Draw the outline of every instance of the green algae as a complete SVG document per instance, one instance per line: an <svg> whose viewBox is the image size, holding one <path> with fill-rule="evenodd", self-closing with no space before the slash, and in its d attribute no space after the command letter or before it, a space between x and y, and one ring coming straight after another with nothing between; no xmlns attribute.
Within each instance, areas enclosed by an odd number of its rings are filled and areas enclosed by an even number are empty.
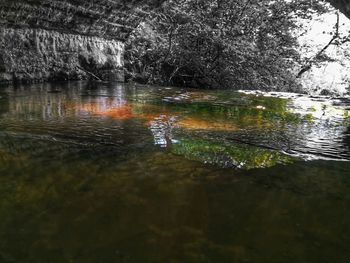
<svg viewBox="0 0 350 263"><path fill-rule="evenodd" d="M181 155L191 160L199 161L205 163L215 165L222 167L226 167L246 169L264 168L271 167L278 164L290 164L297 160L297 159L274 150L265 149L244 144L230 144L190 139L180 139L180 141L172 146L172 152L175 154Z"/></svg>

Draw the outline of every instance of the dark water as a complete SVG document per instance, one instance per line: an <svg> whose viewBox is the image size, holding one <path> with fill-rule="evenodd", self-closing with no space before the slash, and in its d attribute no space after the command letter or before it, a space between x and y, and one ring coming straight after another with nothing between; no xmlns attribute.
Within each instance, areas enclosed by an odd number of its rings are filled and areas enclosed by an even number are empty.
<svg viewBox="0 0 350 263"><path fill-rule="evenodd" d="M224 91L216 92L150 87L114 85L102 86L80 83L2 88L0 92L0 262L31 262L35 263L60 262L257 262L350 262L350 106L348 101L286 94L247 94Z"/></svg>

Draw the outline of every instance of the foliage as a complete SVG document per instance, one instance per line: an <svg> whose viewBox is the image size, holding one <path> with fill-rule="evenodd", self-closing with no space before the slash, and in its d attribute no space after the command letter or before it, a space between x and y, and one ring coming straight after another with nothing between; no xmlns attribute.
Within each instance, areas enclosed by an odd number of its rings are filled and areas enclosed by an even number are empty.
<svg viewBox="0 0 350 263"><path fill-rule="evenodd" d="M298 27L297 18L310 18L314 12L325 12L325 5L321 3L316 4L314 1L300 0L285 1L281 0L274 1L268 0L247 0L243 1L233 0L228 1L218 0L214 1L206 0L169 0L163 4L162 8L158 13L149 13L149 19L141 24L130 37L126 46L126 59L127 77L137 81L152 83L198 87L225 88L238 87L236 88L287 89L295 88L295 77L291 70L299 58L296 48L297 44L295 36L291 33Z"/></svg>

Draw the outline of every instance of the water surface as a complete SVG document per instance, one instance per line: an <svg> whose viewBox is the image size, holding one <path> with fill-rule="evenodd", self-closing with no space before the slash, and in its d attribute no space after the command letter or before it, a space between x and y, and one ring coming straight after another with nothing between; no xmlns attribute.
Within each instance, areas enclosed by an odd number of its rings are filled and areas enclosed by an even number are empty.
<svg viewBox="0 0 350 263"><path fill-rule="evenodd" d="M1 88L0 93L0 262L236 262L350 262L350 146L349 101L345 99L316 98L294 94L220 91L205 91L118 84L102 85L78 82L65 84L43 84L30 86Z"/></svg>

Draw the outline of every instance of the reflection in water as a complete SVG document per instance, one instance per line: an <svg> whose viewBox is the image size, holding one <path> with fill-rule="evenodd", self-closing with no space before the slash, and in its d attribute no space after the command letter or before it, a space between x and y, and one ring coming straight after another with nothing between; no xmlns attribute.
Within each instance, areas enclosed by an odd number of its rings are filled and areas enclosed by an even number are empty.
<svg viewBox="0 0 350 263"><path fill-rule="evenodd" d="M166 115L159 115L159 117L155 117L154 120L150 121L149 123L149 127L153 135L155 143L155 145L160 145L158 146L165 148L163 147L171 146L172 142L176 142L173 138L173 131L176 118L173 116L170 117Z"/></svg>
<svg viewBox="0 0 350 263"><path fill-rule="evenodd" d="M111 107L106 110L98 110L94 112L96 114L102 116L108 117L119 120L125 120L133 118L134 116L132 112L132 106L127 104L123 105L121 105L117 107Z"/></svg>
<svg viewBox="0 0 350 263"><path fill-rule="evenodd" d="M298 160L275 150L261 148L244 144L236 143L232 145L218 144L220 143L215 142L191 139L183 139L172 148L172 149L175 154L182 155L189 159L220 166L226 168L230 168L251 169L271 167L277 164L288 164Z"/></svg>
<svg viewBox="0 0 350 263"><path fill-rule="evenodd" d="M0 117L3 114L7 113L9 110L9 104L7 96L7 94L2 92L1 91L0 89Z"/></svg>
<svg viewBox="0 0 350 263"><path fill-rule="evenodd" d="M226 144L239 143L281 152L306 159L350 159L348 148L343 143L343 135L349 121L347 117L347 106L325 98L314 98L285 93L278 94L262 93L257 94L234 93L229 94L225 91L180 91L172 88L159 90L153 87L127 87L123 85L95 87L80 82L60 87L53 87L48 84L10 89L2 98L9 96L8 103L2 103L3 107L7 107L9 112L3 123L7 125L7 129L25 132L27 129L41 133L40 129L49 130L49 134L57 137L86 139L97 140L112 144L123 141L138 143L145 140L149 133L153 134L154 143L164 148L187 138L188 133L197 140L210 139L215 144ZM113 125L96 124L107 121L119 121ZM86 135L80 134L83 127ZM137 139L138 133L145 134ZM239 155L231 158L239 159Z"/></svg>
<svg viewBox="0 0 350 263"><path fill-rule="evenodd" d="M238 128L233 124L229 122L221 120L214 121L210 121L201 119L194 118L188 117L190 118L185 118L180 120L178 124L181 128L192 130L199 130L214 131L218 131L233 132L238 130Z"/></svg>
<svg viewBox="0 0 350 263"><path fill-rule="evenodd" d="M344 143L350 153L350 125L345 132L344 135Z"/></svg>
<svg viewBox="0 0 350 263"><path fill-rule="evenodd" d="M346 116L346 105L310 98L303 98L309 105L298 102L297 97L269 97L223 91L187 91L171 88L115 85L107 86L87 86L82 82L54 85L47 84L3 89L0 94L0 262L60 263L65 262L269 262L334 262L350 262L350 176L350 162L339 162L334 160L349 160L349 120ZM326 110L320 103L327 104L326 114L319 114L317 109Z"/></svg>

